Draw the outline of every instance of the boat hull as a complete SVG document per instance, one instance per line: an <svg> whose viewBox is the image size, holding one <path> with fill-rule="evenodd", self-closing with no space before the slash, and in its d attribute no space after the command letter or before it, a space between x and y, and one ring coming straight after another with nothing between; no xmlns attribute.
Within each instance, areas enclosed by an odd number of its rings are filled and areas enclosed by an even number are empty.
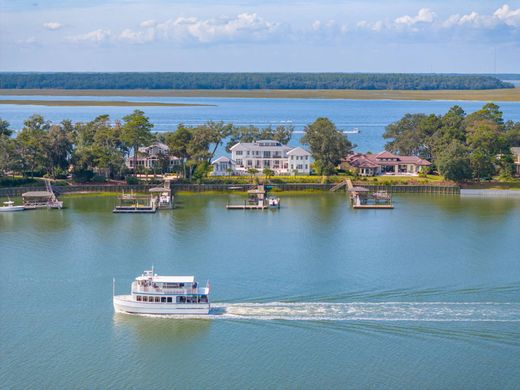
<svg viewBox="0 0 520 390"><path fill-rule="evenodd" d="M6 207L0 207L0 212L11 212L22 211L24 210L24 206L8 206Z"/></svg>
<svg viewBox="0 0 520 390"><path fill-rule="evenodd" d="M156 315L208 315L210 310L210 303L179 304L173 303L153 303L139 302L132 300L132 295L119 295L113 297L113 302L114 310L119 313L143 314Z"/></svg>

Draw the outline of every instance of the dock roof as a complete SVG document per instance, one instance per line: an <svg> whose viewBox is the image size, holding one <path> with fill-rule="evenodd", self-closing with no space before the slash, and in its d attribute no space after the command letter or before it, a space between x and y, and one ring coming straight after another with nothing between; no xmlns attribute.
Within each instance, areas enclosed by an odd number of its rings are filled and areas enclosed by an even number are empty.
<svg viewBox="0 0 520 390"><path fill-rule="evenodd" d="M22 197L26 198L35 197L51 197L52 195L52 193L48 191L30 191L22 194Z"/></svg>

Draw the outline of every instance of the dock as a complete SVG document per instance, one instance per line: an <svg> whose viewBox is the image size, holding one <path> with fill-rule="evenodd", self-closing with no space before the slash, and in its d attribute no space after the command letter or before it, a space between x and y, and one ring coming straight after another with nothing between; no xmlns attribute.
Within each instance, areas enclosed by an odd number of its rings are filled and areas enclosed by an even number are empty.
<svg viewBox="0 0 520 390"><path fill-rule="evenodd" d="M149 189L149 193L155 198L155 201L159 210L168 210L174 208L174 197L172 194L171 188L170 181L165 181L163 187L154 187Z"/></svg>
<svg viewBox="0 0 520 390"><path fill-rule="evenodd" d="M158 206L158 198L152 195L149 196L145 195L137 195L132 192L129 194L124 193L118 197L118 203L113 210L113 213L125 213L127 214L144 213L148 214L157 212Z"/></svg>
<svg viewBox="0 0 520 390"><path fill-rule="evenodd" d="M230 210L262 210L272 208L280 208L280 199L273 197L267 197L269 188L263 185L259 185L254 188L249 190L248 191L248 199L242 204L227 204L226 208Z"/></svg>
<svg viewBox="0 0 520 390"><path fill-rule="evenodd" d="M377 191L372 193L368 188L354 186L351 180L349 179L344 181L347 188L347 192L349 195L353 209L393 209L394 207L391 201L391 197L390 193L383 191Z"/></svg>
<svg viewBox="0 0 520 390"><path fill-rule="evenodd" d="M50 180L46 179L44 180L46 189L45 191L31 191L23 193L22 194L23 203L24 209L29 209L27 210L42 208L57 209L61 209L63 206L63 201L60 201L56 196L52 188Z"/></svg>

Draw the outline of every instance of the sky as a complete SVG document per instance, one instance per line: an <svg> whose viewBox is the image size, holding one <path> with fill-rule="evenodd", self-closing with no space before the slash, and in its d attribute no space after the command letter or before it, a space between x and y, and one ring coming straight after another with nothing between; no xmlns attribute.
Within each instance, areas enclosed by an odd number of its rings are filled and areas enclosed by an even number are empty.
<svg viewBox="0 0 520 390"><path fill-rule="evenodd" d="M303 1L299 0L230 0L226 1L126 0L0 0L0 71L120 71L297 72L419 72L452 73L520 73L520 1L464 0L412 1L408 0Z"/></svg>

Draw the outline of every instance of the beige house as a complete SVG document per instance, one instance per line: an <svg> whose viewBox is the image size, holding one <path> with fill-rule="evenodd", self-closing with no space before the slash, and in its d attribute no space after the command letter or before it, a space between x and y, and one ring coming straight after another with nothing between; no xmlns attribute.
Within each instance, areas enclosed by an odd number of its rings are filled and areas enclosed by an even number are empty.
<svg viewBox="0 0 520 390"><path fill-rule="evenodd" d="M413 156L400 156L386 151L375 154L371 154L355 153L348 156L342 160L341 167L347 170L352 170L361 176L392 175L404 175L417 176L423 167L428 167L432 164L426 160Z"/></svg>
<svg viewBox="0 0 520 390"><path fill-rule="evenodd" d="M514 172L515 176L519 176L520 178L520 147L512 147L511 150L513 156L514 164L514 168L515 168Z"/></svg>
<svg viewBox="0 0 520 390"><path fill-rule="evenodd" d="M155 142L150 145L145 147L139 147L137 155L136 164L137 168L148 169L158 168L160 165L160 159L166 157L168 160L168 171L171 172L176 165L181 165L182 161L177 157L170 155L168 146L160 142ZM125 160L125 165L130 169L134 169L134 156L128 156Z"/></svg>

